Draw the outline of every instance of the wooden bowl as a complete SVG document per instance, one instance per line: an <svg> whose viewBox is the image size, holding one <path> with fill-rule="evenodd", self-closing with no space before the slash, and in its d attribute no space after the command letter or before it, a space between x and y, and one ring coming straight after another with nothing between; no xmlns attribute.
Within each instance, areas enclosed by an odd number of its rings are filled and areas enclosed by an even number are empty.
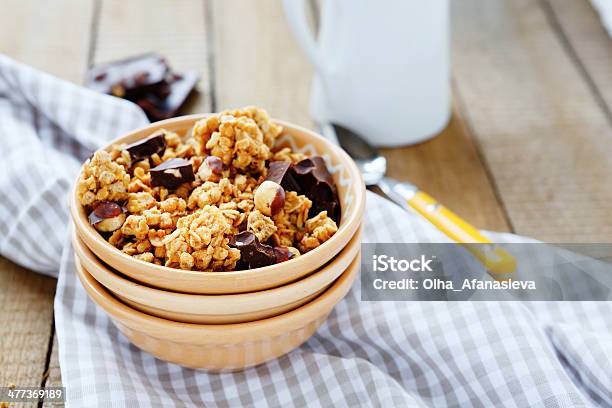
<svg viewBox="0 0 612 408"><path fill-rule="evenodd" d="M78 235L88 247L103 261L118 271L138 281L157 288L173 291L198 294L222 294L252 292L277 287L299 279L315 271L339 253L355 234L361 222L365 207L365 187L360 173L354 162L343 150L312 131L281 121L275 121L285 128L283 135L277 141L278 146L288 146L311 155L318 154L325 159L337 186L341 204L342 217L337 233L329 240L317 248L297 258L278 264L256 269L230 272L212 272L186 271L157 265L138 260L124 253L107 242L88 222L86 212L79 202L75 188L71 195L70 204L72 217ZM115 140L106 147L108 149L112 144L129 143L146 137L156 130L162 128L182 134L189 130L195 122L207 115L191 115L158 122L132 132Z"/></svg>
<svg viewBox="0 0 612 408"><path fill-rule="evenodd" d="M175 322L147 315L131 308L117 300L77 263L77 273L87 293L110 317L119 330L136 346L162 360L193 368L202 368L215 371L228 371L237 370L262 363L287 353L305 342L325 320L333 308L348 292L359 271L360 258L356 257L349 267L328 290L312 301L295 310L271 318L245 323L222 325L201 325Z"/></svg>
<svg viewBox="0 0 612 408"><path fill-rule="evenodd" d="M109 291L123 302L140 311L158 317L181 322L203 324L224 324L239 323L263 319L285 313L309 302L326 289L345 271L360 251L360 232L358 232L344 249L331 261L309 276L293 283L276 288L262 291L238 294L218 295L203 295L172 292L151 288L122 277L102 263L82 242L73 232L73 246L75 250L75 260L90 274Z"/></svg>

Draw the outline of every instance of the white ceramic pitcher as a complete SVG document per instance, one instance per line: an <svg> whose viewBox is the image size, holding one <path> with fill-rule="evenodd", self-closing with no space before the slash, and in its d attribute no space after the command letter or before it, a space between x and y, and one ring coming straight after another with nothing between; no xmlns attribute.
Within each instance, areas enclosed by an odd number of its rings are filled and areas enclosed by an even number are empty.
<svg viewBox="0 0 612 408"><path fill-rule="evenodd" d="M451 109L449 56L449 0L327 0L323 2L317 43L307 23L304 0L284 0L285 11L290 25L299 43L317 70L311 97L311 110L315 120L322 124L333 122L354 129L366 137L370 143L379 146L394 146L418 143L434 136L444 129L449 120Z"/></svg>

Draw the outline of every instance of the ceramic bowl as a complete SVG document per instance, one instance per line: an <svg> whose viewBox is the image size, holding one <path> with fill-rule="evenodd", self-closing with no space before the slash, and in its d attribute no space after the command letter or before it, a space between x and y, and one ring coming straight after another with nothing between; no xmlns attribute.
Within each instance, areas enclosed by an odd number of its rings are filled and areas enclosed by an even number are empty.
<svg viewBox="0 0 612 408"><path fill-rule="evenodd" d="M176 322L148 315L127 306L115 298L77 263L76 267L77 273L87 293L110 317L119 330L136 346L162 360L193 368L202 368L215 371L237 370L262 363L287 353L305 342L325 320L334 307L348 292L359 271L360 261L358 256L331 287L312 301L290 312L266 319L245 323L222 325L202 325Z"/></svg>
<svg viewBox="0 0 612 408"><path fill-rule="evenodd" d="M103 286L122 301L135 309L151 315L179 322L206 324L222 324L239 323L263 319L290 311L310 301L329 287L338 276L344 272L358 254L360 249L360 235L359 230L344 249L332 260L315 272L307 277L290 284L268 290L238 294L216 295L205 295L170 292L148 287L123 277L107 267L87 248L73 232L73 245L77 262Z"/></svg>
<svg viewBox="0 0 612 408"><path fill-rule="evenodd" d="M86 212L79 202L76 191L72 192L70 201L71 213L78 236L82 239L86 246L108 265L135 280L157 288L173 291L200 294L219 294L240 293L263 290L280 286L299 279L318 269L340 252L352 238L360 225L365 206L365 187L360 173L354 162L343 150L312 131L281 121L274 121L286 128L283 134L277 141L277 146L290 146L295 150L311 155L319 155L324 158L337 186L341 204L342 215L338 231L332 238L317 248L301 256L286 262L256 269L228 272L210 272L188 271L161 266L135 259L127 255L107 242L88 222ZM162 128L183 134L191 128L195 122L207 115L192 115L161 121L132 132L113 141L106 148L114 144L129 143L146 137L156 130Z"/></svg>

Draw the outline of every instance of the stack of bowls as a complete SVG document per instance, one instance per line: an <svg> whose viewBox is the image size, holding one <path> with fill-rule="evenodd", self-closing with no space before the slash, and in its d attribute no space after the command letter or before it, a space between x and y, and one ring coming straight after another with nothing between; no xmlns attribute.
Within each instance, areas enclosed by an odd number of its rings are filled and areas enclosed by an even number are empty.
<svg viewBox="0 0 612 408"><path fill-rule="evenodd" d="M344 151L311 131L280 121L276 121L286 129L277 142L278 147L289 146L306 154L323 156L338 188L342 213L338 231L334 236L317 248L294 259L267 267L231 272L210 272L188 271L160 266L130 257L111 245L89 224L85 210L79 203L76 191L70 196L71 215L74 222L73 241L78 276L91 299L103 309L122 333L135 345L163 360L190 367L214 370L235 370L259 364L287 353L307 340L325 320L335 305L346 295L359 271L360 232L365 203L365 188L357 167ZM159 122L120 137L109 145L133 142L145 138L160 127L184 135L203 115L192 115Z"/></svg>

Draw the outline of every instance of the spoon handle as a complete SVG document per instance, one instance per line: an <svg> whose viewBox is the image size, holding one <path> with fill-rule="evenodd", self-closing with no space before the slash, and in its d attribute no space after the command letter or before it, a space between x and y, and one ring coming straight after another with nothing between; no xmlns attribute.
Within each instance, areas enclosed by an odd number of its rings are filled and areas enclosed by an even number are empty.
<svg viewBox="0 0 612 408"><path fill-rule="evenodd" d="M486 237L476 228L447 208L436 201L433 197L422 191L417 191L412 198L407 200L410 206L426 218L450 238L459 243L465 244L466 248L476 257L495 278L502 277L497 275L506 275L515 271L516 265L516 259L504 249L496 245L481 245L484 244L493 244L491 240ZM481 244L479 245L469 245L471 244Z"/></svg>
<svg viewBox="0 0 612 408"><path fill-rule="evenodd" d="M387 179L383 179L380 184L383 191L392 199L402 206L407 204L428 220L451 239L465 246L483 265L495 279L501 280L508 279L510 274L516 270L516 259L503 248L496 245L476 228L453 212L436 201L433 197L411 185L394 181Z"/></svg>

